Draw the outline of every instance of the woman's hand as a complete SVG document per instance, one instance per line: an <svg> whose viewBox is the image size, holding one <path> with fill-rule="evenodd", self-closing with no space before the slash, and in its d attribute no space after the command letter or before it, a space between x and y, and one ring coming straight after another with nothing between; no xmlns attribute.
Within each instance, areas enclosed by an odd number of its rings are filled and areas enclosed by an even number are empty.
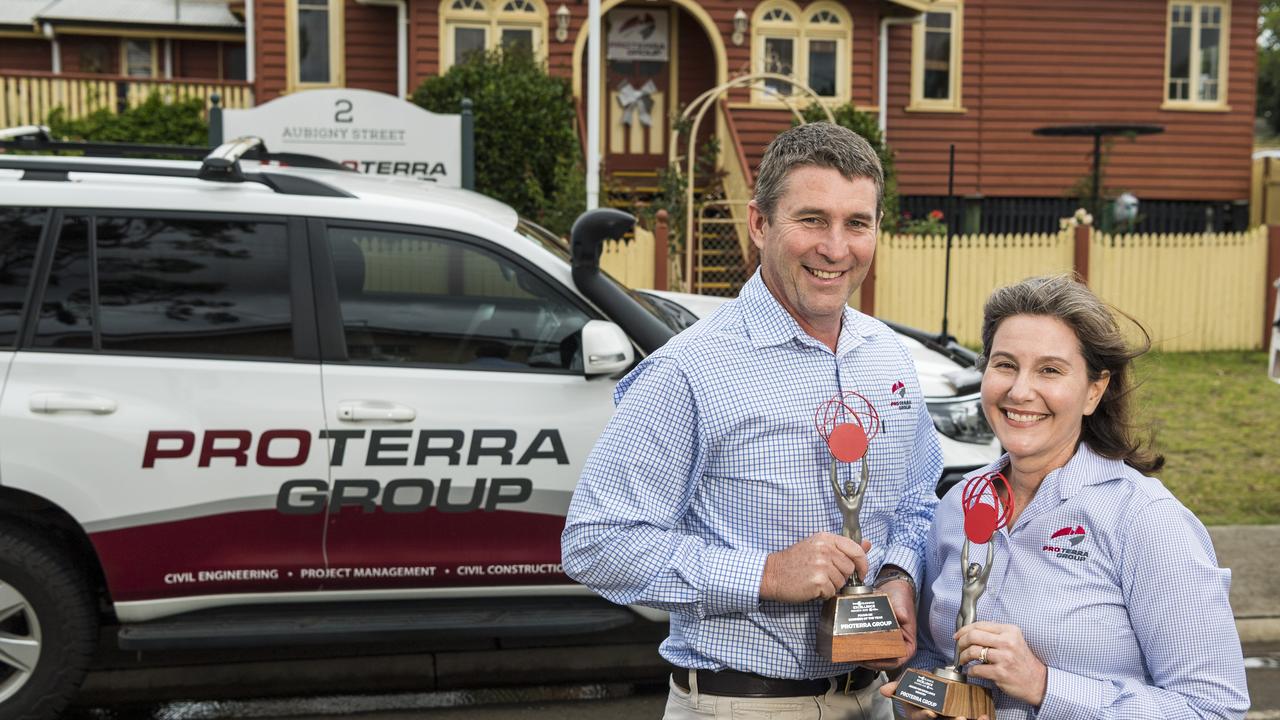
<svg viewBox="0 0 1280 720"><path fill-rule="evenodd" d="M959 659L962 665L974 661L979 662L965 668L965 673L973 677L991 680L1006 694L1038 708L1042 702L1047 688L1047 668L1029 649L1021 631L1016 625L979 621L961 628L954 636L960 652Z"/></svg>
<svg viewBox="0 0 1280 720"><path fill-rule="evenodd" d="M925 720L939 717L937 713L895 700L895 717L907 720ZM899 681L893 681L881 686L879 690L882 695L892 699ZM985 714L976 720L991 720ZM963 716L953 720L967 720Z"/></svg>

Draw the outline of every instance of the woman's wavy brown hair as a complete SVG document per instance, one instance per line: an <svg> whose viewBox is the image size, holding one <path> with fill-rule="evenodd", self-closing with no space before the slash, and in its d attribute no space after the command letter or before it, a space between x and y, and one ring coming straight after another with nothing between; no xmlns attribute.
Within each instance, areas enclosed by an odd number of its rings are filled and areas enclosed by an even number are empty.
<svg viewBox="0 0 1280 720"><path fill-rule="evenodd" d="M1133 418L1130 397L1135 386L1132 377L1132 361L1150 349L1150 336L1136 320L1116 309L1140 330L1144 339L1141 345L1132 348L1126 341L1110 308L1087 287L1069 275L1033 277L994 291L985 303L982 330L982 353L978 366L985 371L995 333L1002 321L1016 315L1046 316L1059 319L1073 329L1091 381L1100 380L1105 370L1110 372L1110 381L1093 414L1083 417L1080 440L1087 443L1093 451L1107 458L1122 460L1142 473L1154 473L1163 467L1164 457L1152 450L1150 433L1140 433Z"/></svg>

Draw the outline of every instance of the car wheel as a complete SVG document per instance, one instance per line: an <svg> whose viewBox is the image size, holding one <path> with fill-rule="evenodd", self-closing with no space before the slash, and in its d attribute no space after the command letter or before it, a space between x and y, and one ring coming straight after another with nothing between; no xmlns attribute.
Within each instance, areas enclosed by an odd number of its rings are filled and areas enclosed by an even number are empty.
<svg viewBox="0 0 1280 720"><path fill-rule="evenodd" d="M0 717L22 720L45 720L59 717L78 689L93 653L97 630L97 619L91 593L85 580L70 558L59 546L20 528L0 524Z"/></svg>

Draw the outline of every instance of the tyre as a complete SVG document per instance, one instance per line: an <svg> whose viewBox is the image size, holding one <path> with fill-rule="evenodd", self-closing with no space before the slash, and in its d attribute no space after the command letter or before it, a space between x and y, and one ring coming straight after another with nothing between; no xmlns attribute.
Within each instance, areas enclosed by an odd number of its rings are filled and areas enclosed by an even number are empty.
<svg viewBox="0 0 1280 720"><path fill-rule="evenodd" d="M50 720L59 717L79 688L93 653L97 631L97 620L93 598L85 578L76 569L71 557L58 545L27 530L0 524L0 717L15 720Z"/></svg>

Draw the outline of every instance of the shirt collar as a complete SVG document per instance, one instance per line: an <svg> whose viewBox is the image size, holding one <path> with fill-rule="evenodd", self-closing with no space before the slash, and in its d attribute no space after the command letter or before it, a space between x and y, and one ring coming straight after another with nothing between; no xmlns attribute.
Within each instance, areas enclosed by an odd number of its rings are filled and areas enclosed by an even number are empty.
<svg viewBox="0 0 1280 720"><path fill-rule="evenodd" d="M795 319L779 302L763 281L761 272L758 268L739 293L738 301L742 304L745 325L754 349L786 344L797 340L807 345L826 348L823 344L806 332ZM865 316L846 305L837 342L837 358L859 346L864 338L874 334L875 329Z"/></svg>
<svg viewBox="0 0 1280 720"><path fill-rule="evenodd" d="M1123 461L1106 458L1097 454L1086 443L1080 442L1076 452L1067 464L1050 472L1043 481L1041 487L1047 484L1057 484L1060 500L1064 501L1074 496L1086 487L1103 483L1127 475L1132 471ZM1006 453L992 463L966 474L963 480L995 471L1004 471L1009 465L1009 457Z"/></svg>

